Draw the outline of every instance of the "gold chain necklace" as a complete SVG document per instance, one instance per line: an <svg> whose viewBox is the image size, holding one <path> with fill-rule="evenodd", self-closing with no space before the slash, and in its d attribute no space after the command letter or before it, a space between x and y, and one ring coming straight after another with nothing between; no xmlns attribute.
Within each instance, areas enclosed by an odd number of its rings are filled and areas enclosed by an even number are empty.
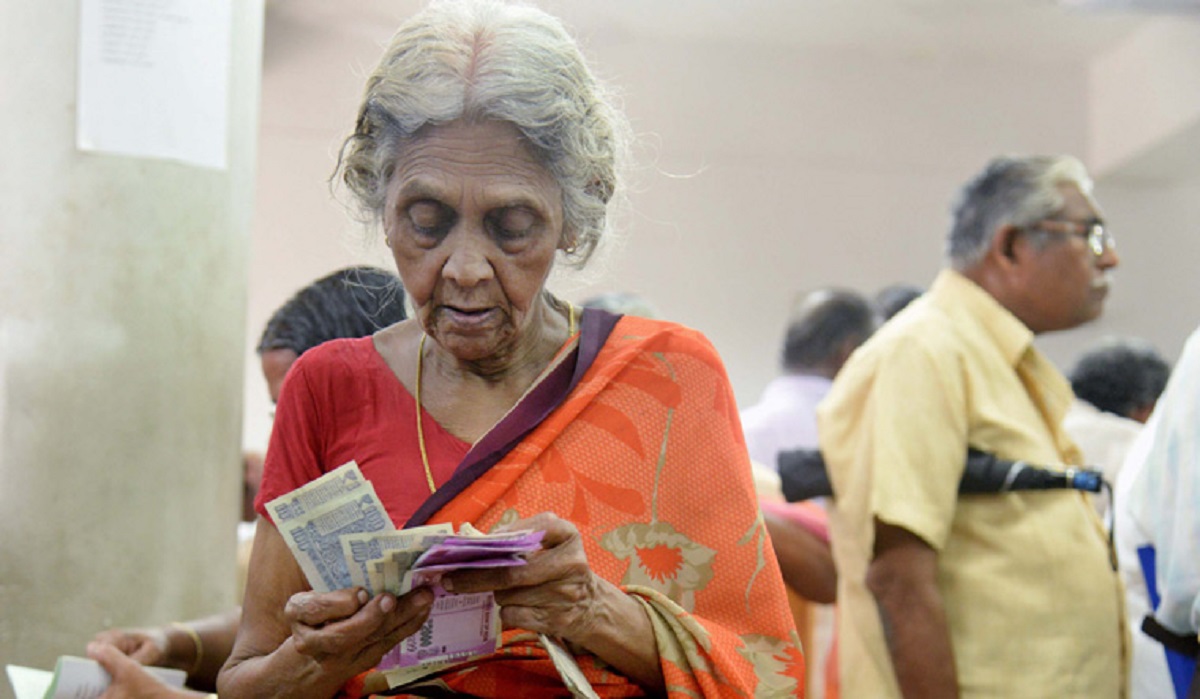
<svg viewBox="0 0 1200 699"><path fill-rule="evenodd" d="M416 425L419 450L421 457L427 484L431 493L435 493L437 489L433 476L428 456L423 433L421 392L423 359L423 351L427 334L423 332L418 345L418 353L416 365L415 397L416 407ZM576 311L574 306L568 302L568 339L576 334Z"/></svg>

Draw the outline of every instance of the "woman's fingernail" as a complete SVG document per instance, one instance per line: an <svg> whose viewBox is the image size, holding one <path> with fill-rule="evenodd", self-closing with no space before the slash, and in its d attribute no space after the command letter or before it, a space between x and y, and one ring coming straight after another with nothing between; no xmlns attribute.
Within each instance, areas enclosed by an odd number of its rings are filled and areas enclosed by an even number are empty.
<svg viewBox="0 0 1200 699"><path fill-rule="evenodd" d="M366 604L369 600L370 597L366 590L360 588L357 593L357 598L360 604Z"/></svg>
<svg viewBox="0 0 1200 699"><path fill-rule="evenodd" d="M380 609L385 613L390 613L396 606L396 600L391 594L384 594L380 602Z"/></svg>

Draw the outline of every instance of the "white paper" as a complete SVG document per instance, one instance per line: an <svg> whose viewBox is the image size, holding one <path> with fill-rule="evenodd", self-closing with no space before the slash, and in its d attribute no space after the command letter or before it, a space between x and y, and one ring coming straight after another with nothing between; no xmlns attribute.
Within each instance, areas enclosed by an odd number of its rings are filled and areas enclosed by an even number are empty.
<svg viewBox="0 0 1200 699"><path fill-rule="evenodd" d="M6 665L6 671L16 699L43 699L52 682L53 674L48 671L14 665Z"/></svg>
<svg viewBox="0 0 1200 699"><path fill-rule="evenodd" d="M588 680L572 654L556 639L549 637L544 634L539 634L539 642L547 652L564 683L575 699L600 699Z"/></svg>
<svg viewBox="0 0 1200 699"><path fill-rule="evenodd" d="M94 660L72 656L60 656L53 672L7 664L6 669L17 699L97 699L110 684L111 676ZM145 670L172 687L181 689L186 679L186 673L181 670L146 666ZM48 695L53 687L55 693Z"/></svg>
<svg viewBox="0 0 1200 699"><path fill-rule="evenodd" d="M173 160L218 169L227 168L228 95L231 45L232 0L81 0L77 122L77 146L82 150Z"/></svg>

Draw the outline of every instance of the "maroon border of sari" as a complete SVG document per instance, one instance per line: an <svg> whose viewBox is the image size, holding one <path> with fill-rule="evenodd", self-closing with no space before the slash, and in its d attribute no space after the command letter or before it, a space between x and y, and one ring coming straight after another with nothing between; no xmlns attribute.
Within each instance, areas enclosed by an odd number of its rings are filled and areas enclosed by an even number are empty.
<svg viewBox="0 0 1200 699"><path fill-rule="evenodd" d="M579 343L576 349L532 390L495 426L478 442L474 445L460 463L451 478L426 500L405 524L404 529L422 525L498 462L531 432L566 399L593 363L621 316L595 308L585 308L581 314Z"/></svg>

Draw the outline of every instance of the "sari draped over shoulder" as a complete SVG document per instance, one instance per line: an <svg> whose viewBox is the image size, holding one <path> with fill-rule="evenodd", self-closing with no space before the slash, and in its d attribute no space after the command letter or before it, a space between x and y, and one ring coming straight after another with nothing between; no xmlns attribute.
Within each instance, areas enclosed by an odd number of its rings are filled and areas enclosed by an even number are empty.
<svg viewBox="0 0 1200 699"><path fill-rule="evenodd" d="M471 524L482 530L547 511L569 520L580 530L591 569L639 600L652 622L666 685L670 697L794 697L803 693L804 661L778 569L758 507L735 402L723 365L710 343L697 332L669 323L589 311L585 313L578 355L563 372L552 371L526 397L496 428L520 435L514 439L489 434L472 449L449 482L416 513L408 525L434 523ZM536 634L519 629L504 630L501 650L436 678L434 687L411 691L434 696L442 693L510 697L515 686L523 696L570 696ZM641 696L644 690L585 652L576 658L595 691L602 697Z"/></svg>

